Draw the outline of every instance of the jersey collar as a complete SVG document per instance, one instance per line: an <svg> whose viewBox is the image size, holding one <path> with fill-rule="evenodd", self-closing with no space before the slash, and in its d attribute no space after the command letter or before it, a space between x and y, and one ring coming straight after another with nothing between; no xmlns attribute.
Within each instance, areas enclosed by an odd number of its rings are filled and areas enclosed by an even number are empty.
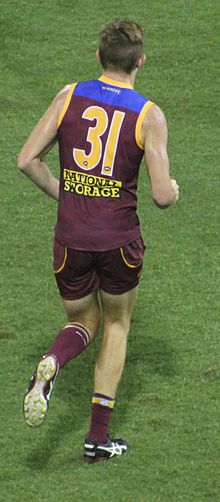
<svg viewBox="0 0 220 502"><path fill-rule="evenodd" d="M109 85L115 86L123 88L133 89L132 85L128 83L116 81L117 80L113 80L103 75L98 79L98 80Z"/></svg>

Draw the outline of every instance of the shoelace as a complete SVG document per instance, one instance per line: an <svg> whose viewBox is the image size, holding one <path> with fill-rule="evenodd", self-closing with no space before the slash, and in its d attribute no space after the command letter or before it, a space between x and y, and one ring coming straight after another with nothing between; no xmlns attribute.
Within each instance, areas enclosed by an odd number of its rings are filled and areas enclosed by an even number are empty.
<svg viewBox="0 0 220 502"><path fill-rule="evenodd" d="M112 442L112 446L107 448L103 446L99 446L99 449L105 450L106 451L111 452L110 458L115 455L122 455L123 449L124 449L124 445L120 445L116 442Z"/></svg>

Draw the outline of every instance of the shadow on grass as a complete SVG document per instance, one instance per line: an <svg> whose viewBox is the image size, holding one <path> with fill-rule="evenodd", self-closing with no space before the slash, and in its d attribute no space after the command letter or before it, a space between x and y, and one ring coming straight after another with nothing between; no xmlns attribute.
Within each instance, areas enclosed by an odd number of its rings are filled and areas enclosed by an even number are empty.
<svg viewBox="0 0 220 502"><path fill-rule="evenodd" d="M136 336L131 342L133 348L128 350L127 365L135 366L140 364L144 365L145 374L155 374L160 375L166 378L174 376L176 373L176 354L173 348L170 344L168 340L160 338L157 336L149 336L146 332L146 335L143 335L141 339Z"/></svg>

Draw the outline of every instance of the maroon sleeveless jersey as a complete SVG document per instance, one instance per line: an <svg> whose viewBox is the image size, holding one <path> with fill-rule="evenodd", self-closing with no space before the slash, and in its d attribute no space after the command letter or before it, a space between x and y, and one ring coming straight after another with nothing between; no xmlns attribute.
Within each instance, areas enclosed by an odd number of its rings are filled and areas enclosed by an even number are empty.
<svg viewBox="0 0 220 502"><path fill-rule="evenodd" d="M58 137L60 160L60 187L58 213L55 235L57 240L62 244L73 249L88 251L104 251L117 248L135 240L140 236L139 220L136 213L137 201L136 193L139 168L144 152L140 134L142 122L147 109L153 103L133 90L131 85L114 81L103 76L99 79L71 85L66 102L58 120Z"/></svg>

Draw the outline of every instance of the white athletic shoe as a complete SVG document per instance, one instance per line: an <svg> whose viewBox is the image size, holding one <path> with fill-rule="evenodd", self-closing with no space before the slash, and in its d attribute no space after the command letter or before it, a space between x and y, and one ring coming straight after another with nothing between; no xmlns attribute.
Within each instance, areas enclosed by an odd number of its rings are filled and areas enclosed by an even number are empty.
<svg viewBox="0 0 220 502"><path fill-rule="evenodd" d="M59 370L59 365L57 361L54 356L47 355L42 358L37 367L32 377L29 385L24 397L24 403L23 408L24 414L24 418L27 424L31 427L36 427L40 426L44 419L46 415L48 409L50 396Z"/></svg>

